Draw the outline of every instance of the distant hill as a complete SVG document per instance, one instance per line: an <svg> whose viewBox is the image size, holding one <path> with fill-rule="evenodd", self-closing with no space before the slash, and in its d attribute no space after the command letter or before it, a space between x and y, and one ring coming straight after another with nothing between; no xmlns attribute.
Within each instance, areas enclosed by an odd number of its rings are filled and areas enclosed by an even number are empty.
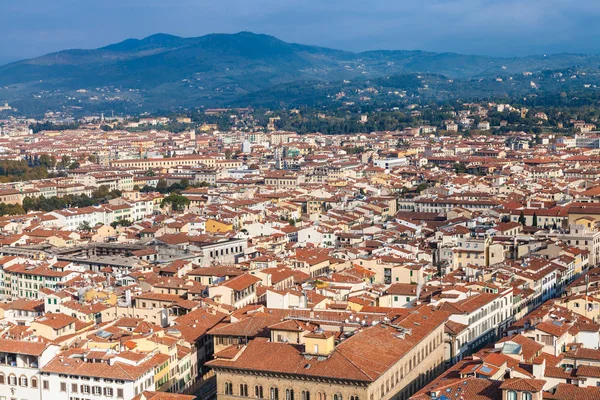
<svg viewBox="0 0 600 400"><path fill-rule="evenodd" d="M132 39L93 50L68 50L10 64L0 67L0 101L10 101L25 110L48 107L121 108L131 110L146 108L150 110L205 105L225 105L242 101L260 99L260 92L266 91L272 94L274 89L293 86L299 82L331 82L382 78L394 75L419 73L440 75L453 79L496 78L524 72L578 68L596 70L600 67L600 56L594 55L564 54L518 58L500 58L450 53L436 53L420 51L373 51L358 53L285 42L271 36L246 32L234 34L213 34L192 38L184 38L165 34L156 34L140 40Z"/></svg>

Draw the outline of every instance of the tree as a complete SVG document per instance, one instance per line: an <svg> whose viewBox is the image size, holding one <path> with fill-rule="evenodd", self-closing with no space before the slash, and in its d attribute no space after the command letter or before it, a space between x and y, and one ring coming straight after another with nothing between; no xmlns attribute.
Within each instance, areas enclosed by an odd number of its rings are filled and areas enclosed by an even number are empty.
<svg viewBox="0 0 600 400"><path fill-rule="evenodd" d="M176 193L173 193L166 197L165 197L161 203L161 208L164 208L166 205L170 205L172 210L178 212L183 212L190 203L190 200L184 196Z"/></svg>
<svg viewBox="0 0 600 400"><path fill-rule="evenodd" d="M157 184L156 189L158 192L162 193L166 193L168 187L167 182L165 179L160 179Z"/></svg>
<svg viewBox="0 0 600 400"><path fill-rule="evenodd" d="M538 221L537 214L534 212L533 216L532 225L533 226L537 227L538 225Z"/></svg>
<svg viewBox="0 0 600 400"><path fill-rule="evenodd" d="M155 176L155 173L153 169L149 168L145 173L145 176L151 177Z"/></svg>
<svg viewBox="0 0 600 400"><path fill-rule="evenodd" d="M422 183L418 185L416 189L417 191L418 192L420 193L429 187L428 186L426 183Z"/></svg>
<svg viewBox="0 0 600 400"><path fill-rule="evenodd" d="M78 229L82 231L90 232L93 229L87 220L80 223Z"/></svg>
<svg viewBox="0 0 600 400"><path fill-rule="evenodd" d="M461 163L455 163L454 165L454 169L455 173L459 174L466 173L466 166L464 163L460 162Z"/></svg>
<svg viewBox="0 0 600 400"><path fill-rule="evenodd" d="M104 199L110 196L110 192L109 187L105 185L102 185L92 192L92 198L97 199Z"/></svg>
<svg viewBox="0 0 600 400"><path fill-rule="evenodd" d="M33 199L29 197L25 197L23 200L22 204L25 211L27 212L31 210L34 210L36 205L36 201Z"/></svg>
<svg viewBox="0 0 600 400"><path fill-rule="evenodd" d="M68 167L71 163L71 157L67 155L64 155L61 157L60 166L63 170L64 169Z"/></svg>
<svg viewBox="0 0 600 400"><path fill-rule="evenodd" d="M523 227L526 223L526 221L525 216L523 211L521 211L518 221Z"/></svg>
<svg viewBox="0 0 600 400"><path fill-rule="evenodd" d="M20 204L12 204L0 203L0 216L9 215L18 215L25 214L25 210L23 208Z"/></svg>
<svg viewBox="0 0 600 400"><path fill-rule="evenodd" d="M38 159L38 163L39 165L47 168L48 169L53 169L55 166L57 161L55 156L53 155L51 156L47 154L41 154Z"/></svg>
<svg viewBox="0 0 600 400"><path fill-rule="evenodd" d="M114 221L110 224L113 229L117 229L118 226L128 227L132 225L132 222L126 219L121 219Z"/></svg>

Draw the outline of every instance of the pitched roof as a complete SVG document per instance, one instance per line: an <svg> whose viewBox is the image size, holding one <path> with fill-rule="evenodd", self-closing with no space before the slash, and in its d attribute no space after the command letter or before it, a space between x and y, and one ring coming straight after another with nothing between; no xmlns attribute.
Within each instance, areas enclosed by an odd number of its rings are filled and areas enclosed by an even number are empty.
<svg viewBox="0 0 600 400"><path fill-rule="evenodd" d="M546 380L536 379L513 378L511 379L507 379L501 384L500 389L510 389L519 391L540 392L543 388L546 383Z"/></svg>

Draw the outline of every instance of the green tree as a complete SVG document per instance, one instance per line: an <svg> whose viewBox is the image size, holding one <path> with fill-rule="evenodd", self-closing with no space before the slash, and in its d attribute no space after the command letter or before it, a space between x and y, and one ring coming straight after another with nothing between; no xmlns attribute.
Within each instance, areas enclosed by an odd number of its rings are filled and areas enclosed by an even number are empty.
<svg viewBox="0 0 600 400"><path fill-rule="evenodd" d="M157 191L161 193L166 193L167 189L168 189L168 185L166 180L161 178L158 182L156 188Z"/></svg>
<svg viewBox="0 0 600 400"><path fill-rule="evenodd" d="M423 183L419 184L416 188L417 192L421 193L423 191L426 189L427 189L428 185L426 183Z"/></svg>
<svg viewBox="0 0 600 400"><path fill-rule="evenodd" d="M71 163L71 157L67 155L63 155L59 164L62 169L66 169Z"/></svg>
<svg viewBox="0 0 600 400"><path fill-rule="evenodd" d="M19 204L12 204L0 203L0 216L9 215L18 215L25 214L25 211L23 207Z"/></svg>
<svg viewBox="0 0 600 400"><path fill-rule="evenodd" d="M92 192L92 198L97 199L104 199L108 197L110 197L110 191L109 187L105 185L102 185Z"/></svg>
<svg viewBox="0 0 600 400"><path fill-rule="evenodd" d="M454 164L454 169L455 173L460 174L466 173L466 166L464 163L460 162Z"/></svg>
<svg viewBox="0 0 600 400"><path fill-rule="evenodd" d="M132 225L132 222L126 219L122 219L114 221L110 224L113 229L117 229L118 226L128 227Z"/></svg>
<svg viewBox="0 0 600 400"><path fill-rule="evenodd" d="M166 205L170 205L172 210L178 212L183 212L190 203L190 200L184 196L176 193L173 193L166 197L165 197L161 203L161 208L164 208Z"/></svg>
<svg viewBox="0 0 600 400"><path fill-rule="evenodd" d="M526 221L525 216L523 211L522 210L518 219L518 221L523 227L526 223Z"/></svg>
<svg viewBox="0 0 600 400"><path fill-rule="evenodd" d="M41 154L38 159L38 163L39 165L47 168L48 169L52 169L55 167L56 163L56 157L53 155L51 156L47 154Z"/></svg>
<svg viewBox="0 0 600 400"><path fill-rule="evenodd" d="M532 220L532 226L538 227L536 226L538 226L538 221L537 214L534 212Z"/></svg>
<svg viewBox="0 0 600 400"><path fill-rule="evenodd" d="M92 228L88 221L84 221L80 223L78 229L82 231L90 232L92 229Z"/></svg>
<svg viewBox="0 0 600 400"><path fill-rule="evenodd" d="M29 197L25 197L23 200L22 204L25 211L28 212L36 209L36 201L33 199Z"/></svg>

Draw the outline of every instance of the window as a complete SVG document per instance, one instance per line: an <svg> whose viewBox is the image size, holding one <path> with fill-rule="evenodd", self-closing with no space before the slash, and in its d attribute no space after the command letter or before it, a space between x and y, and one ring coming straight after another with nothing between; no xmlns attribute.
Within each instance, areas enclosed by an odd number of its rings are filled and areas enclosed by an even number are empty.
<svg viewBox="0 0 600 400"><path fill-rule="evenodd" d="M0 384L3 385L5 384L5 378L4 374L0 374Z"/></svg>
<svg viewBox="0 0 600 400"><path fill-rule="evenodd" d="M255 387L255 393L254 393L256 398L262 399L263 397L263 387L259 385L258 385L256 386Z"/></svg>
<svg viewBox="0 0 600 400"><path fill-rule="evenodd" d="M94 386L92 389L92 393L95 395L100 395L102 394L102 390L101 387L97 386Z"/></svg>
<svg viewBox="0 0 600 400"><path fill-rule="evenodd" d="M522 400L532 400L532 394L528 392L524 392L522 395Z"/></svg>
<svg viewBox="0 0 600 400"><path fill-rule="evenodd" d="M81 385L81 392L84 394L89 394L90 392L90 386L88 385Z"/></svg>
<svg viewBox="0 0 600 400"><path fill-rule="evenodd" d="M25 376L21 376L19 379L19 385L23 387L27 387L28 385L28 380Z"/></svg>
<svg viewBox="0 0 600 400"><path fill-rule="evenodd" d="M109 387L105 387L104 390L104 396L111 397L113 396L113 389Z"/></svg>
<svg viewBox="0 0 600 400"><path fill-rule="evenodd" d="M31 387L34 388L38 388L38 382L37 378L33 377L31 379Z"/></svg>
<svg viewBox="0 0 600 400"><path fill-rule="evenodd" d="M16 376L11 374L12 375L9 375L8 381L9 385L14 386L18 385L17 384L17 380Z"/></svg>
<svg viewBox="0 0 600 400"><path fill-rule="evenodd" d="M60 391L62 392L66 392L67 390L67 384L65 382L61 382L60 385Z"/></svg>
<svg viewBox="0 0 600 400"><path fill-rule="evenodd" d="M350 400L359 400L359 397L356 395L352 395L354 396L350 396Z"/></svg>
<svg viewBox="0 0 600 400"><path fill-rule="evenodd" d="M271 387L270 392L270 399L273 400L277 400L279 399L278 392L278 388L274 387Z"/></svg>
<svg viewBox="0 0 600 400"><path fill-rule="evenodd" d="M517 394L516 392L511 390L512 391L508 391L507 396L507 400L517 400Z"/></svg>
<svg viewBox="0 0 600 400"><path fill-rule="evenodd" d="M300 400L310 400L310 392L308 391L302 391L302 399Z"/></svg>
<svg viewBox="0 0 600 400"><path fill-rule="evenodd" d="M44 390L49 390L49 382L48 380L44 380L42 383L42 386Z"/></svg>
<svg viewBox="0 0 600 400"><path fill-rule="evenodd" d="M248 397L248 388L247 384L240 384L240 394L238 394L242 397Z"/></svg>
<svg viewBox="0 0 600 400"><path fill-rule="evenodd" d="M230 395L234 394L233 393L232 384L231 382L226 382L225 385L225 394Z"/></svg>
<svg viewBox="0 0 600 400"><path fill-rule="evenodd" d="M78 385L76 383L72 383L71 385L71 389L72 393L78 393Z"/></svg>
<svg viewBox="0 0 600 400"><path fill-rule="evenodd" d="M123 398L124 396L123 391L124 390L120 388L118 389L117 390L117 397L119 398Z"/></svg>
<svg viewBox="0 0 600 400"><path fill-rule="evenodd" d="M317 398L319 399L317 400L326 400L326 394L322 392L318 392Z"/></svg>
<svg viewBox="0 0 600 400"><path fill-rule="evenodd" d="M342 395L338 393L339 394L334 394L333 399L334 400L342 400Z"/></svg>
<svg viewBox="0 0 600 400"><path fill-rule="evenodd" d="M294 400L294 390L292 389L286 389L286 400Z"/></svg>

